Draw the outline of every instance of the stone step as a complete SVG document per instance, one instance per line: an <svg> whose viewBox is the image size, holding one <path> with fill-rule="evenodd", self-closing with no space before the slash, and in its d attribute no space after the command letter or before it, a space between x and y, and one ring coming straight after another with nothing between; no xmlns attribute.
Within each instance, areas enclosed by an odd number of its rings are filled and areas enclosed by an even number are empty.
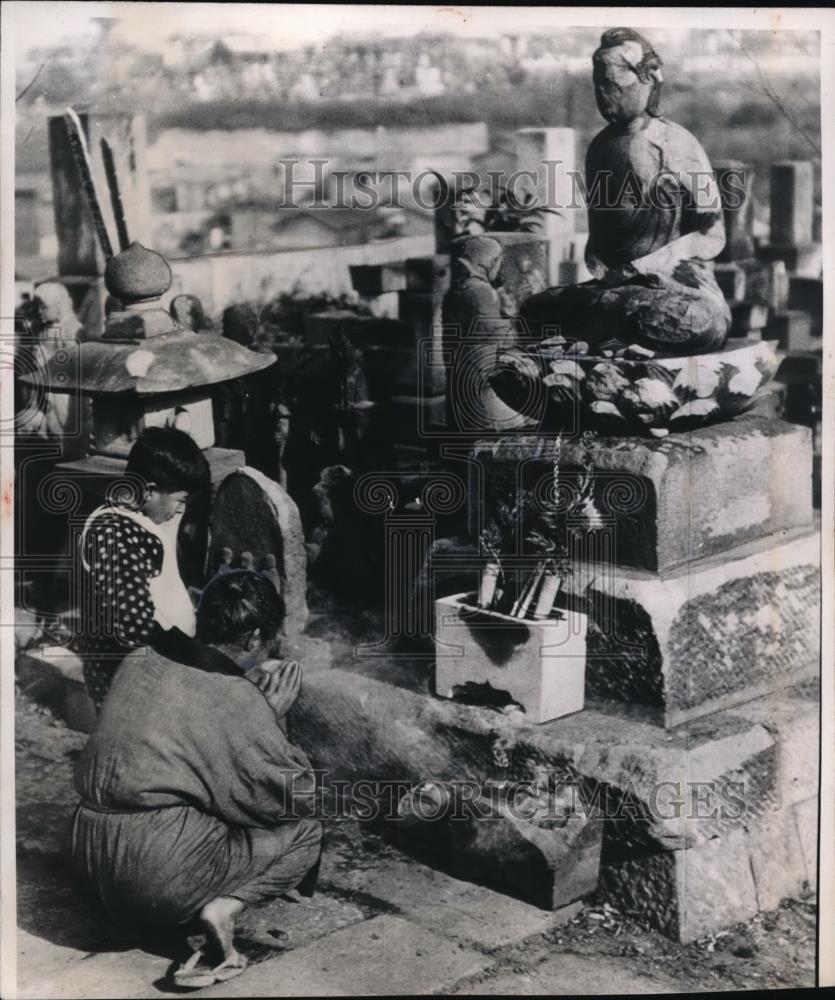
<svg viewBox="0 0 835 1000"><path fill-rule="evenodd" d="M489 963L482 954L398 916L383 915L339 931L279 957L252 967L244 975L201 991L201 997L337 996L413 995L419 983L421 993L445 992L459 981L484 969Z"/></svg>
<svg viewBox="0 0 835 1000"><path fill-rule="evenodd" d="M611 702L588 702L585 711L540 726L525 722L525 717L431 697L432 672L425 660L404 660L395 673L375 659L354 659L338 669L306 672L302 695L290 715L291 733L333 780L365 779L399 786L427 781L472 782L479 786L503 776L508 780L532 780L544 770L571 777L582 809L603 821L603 867L631 865L633 892L653 896L661 867L666 877L664 902L644 913L645 921L677 937L683 933L680 921L664 918L671 905L701 907L700 927L716 931L765 905L763 892L748 891L744 907L709 903L712 883L706 880L704 893L688 881L691 904L686 903L681 854L757 826L777 810L794 809L808 846L813 825L804 802L817 793L818 707L816 685L789 688L665 731L636 709L615 709ZM809 879L808 848L785 857L786 876L775 886L800 886ZM492 866L484 865L482 879Z"/></svg>
<svg viewBox="0 0 835 1000"><path fill-rule="evenodd" d="M664 572L697 558L727 551L745 541L813 523L811 480L812 450L810 429L750 414L725 423L657 439L637 437L595 438L590 447L595 500L605 523L601 535L615 564ZM541 494L553 477L554 442L537 436L515 435L503 439L481 440L474 445L470 467L470 535L476 539L495 504L514 496L520 484ZM586 443L576 438L562 441L560 465L567 471L566 483L569 487L586 457Z"/></svg>

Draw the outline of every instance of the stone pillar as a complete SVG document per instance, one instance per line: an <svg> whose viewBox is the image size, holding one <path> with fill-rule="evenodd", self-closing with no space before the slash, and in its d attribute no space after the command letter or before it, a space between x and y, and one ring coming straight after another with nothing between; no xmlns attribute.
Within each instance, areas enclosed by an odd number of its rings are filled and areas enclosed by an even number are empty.
<svg viewBox="0 0 835 1000"><path fill-rule="evenodd" d="M561 211L560 215L547 213L542 216L538 230L547 239L550 248L549 285L558 284L560 274L560 262L569 259L569 246L575 227L576 214L583 207L575 197L576 193L570 173L576 171L576 143L574 130L570 128L524 128L516 131L516 171L530 171L533 177L518 176L514 193L518 196L527 191L535 195L539 205Z"/></svg>
<svg viewBox="0 0 835 1000"><path fill-rule="evenodd" d="M770 179L770 205L771 209L770 238L772 244L800 246L810 244L813 237L814 199L814 176L812 163L808 161L784 161L772 165Z"/></svg>
<svg viewBox="0 0 835 1000"><path fill-rule="evenodd" d="M754 208L753 188L755 173L752 167L740 161L735 160L719 161L715 166L715 174L722 202L726 234L726 246L717 259L721 263L748 259L754 256L753 230Z"/></svg>

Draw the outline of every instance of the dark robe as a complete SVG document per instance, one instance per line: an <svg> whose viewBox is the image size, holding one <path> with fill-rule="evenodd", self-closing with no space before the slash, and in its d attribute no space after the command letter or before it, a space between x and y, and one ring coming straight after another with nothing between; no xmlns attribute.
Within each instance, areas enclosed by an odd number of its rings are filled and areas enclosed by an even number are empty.
<svg viewBox="0 0 835 1000"><path fill-rule="evenodd" d="M76 788L82 800L72 822L70 844L73 866L84 887L117 926L170 926L186 922L217 896L233 896L249 903L262 901L299 885L319 859L322 825L308 818L315 809L315 775L305 754L286 739L265 696L247 679L206 672L174 662L145 647L130 653L120 667L95 728L76 765Z"/></svg>

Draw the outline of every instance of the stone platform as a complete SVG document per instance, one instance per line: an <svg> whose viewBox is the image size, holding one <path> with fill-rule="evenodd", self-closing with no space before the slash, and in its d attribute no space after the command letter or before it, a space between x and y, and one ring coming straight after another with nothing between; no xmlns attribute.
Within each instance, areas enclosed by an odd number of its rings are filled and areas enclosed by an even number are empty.
<svg viewBox="0 0 835 1000"><path fill-rule="evenodd" d="M724 423L658 439L634 437L595 438L590 445L590 460L594 475L596 503L613 538L613 560L619 565L663 572L692 560L718 553L755 538L811 524L813 513L811 488L812 442L809 428L749 414ZM516 435L480 441L473 446L470 489L470 536L478 538L480 510L487 510L522 486L539 491L540 500L553 474L555 441L541 436ZM579 437L562 441L560 465L570 486L570 472L583 464L585 444Z"/></svg>
<svg viewBox="0 0 835 1000"><path fill-rule="evenodd" d="M631 718L607 702L588 703L584 712L542 725L526 723L524 717L440 700L427 693L433 683L431 668L416 661L388 664L391 683L377 679L381 665L354 660L336 669L306 672L301 698L290 715L291 735L335 781L363 779L400 786L426 781L491 782L501 773L508 780L530 780L544 768L571 776L578 799L593 822L604 823L600 891L619 906L635 910L643 922L683 941L702 936L776 905L778 897L800 892L806 882L812 884L816 825L809 812L817 791L817 690L814 684L795 686L666 732L633 710ZM722 883L735 902L727 906L716 889ZM770 871L776 857L780 859L779 879ZM744 872L738 893L733 887L738 871Z"/></svg>

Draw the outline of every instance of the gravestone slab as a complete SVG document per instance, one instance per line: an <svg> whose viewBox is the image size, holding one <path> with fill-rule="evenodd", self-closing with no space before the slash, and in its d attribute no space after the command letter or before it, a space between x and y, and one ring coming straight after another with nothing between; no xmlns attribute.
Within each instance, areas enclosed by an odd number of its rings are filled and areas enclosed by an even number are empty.
<svg viewBox="0 0 835 1000"><path fill-rule="evenodd" d="M811 525L813 516L811 484L812 444L810 429L750 414L731 421L656 440L637 437L596 437L589 448L596 502L612 545L614 564L664 572L694 559L725 551L743 542L777 532ZM514 495L519 483L539 497L552 479L556 442L531 435L517 435L477 442L473 447L469 515L470 536L476 538L496 504ZM577 438L562 441L559 466L566 471L566 484L584 460L585 444Z"/></svg>
<svg viewBox="0 0 835 1000"><path fill-rule="evenodd" d="M307 561L302 524L297 506L280 485L254 469L244 466L226 478L219 487L213 505L210 529L210 573L221 564L221 550L226 547L233 551L233 568L238 568L243 553L251 553L255 571L265 570L268 555L274 555L286 609L285 632L288 637L303 631L308 615L306 599Z"/></svg>

